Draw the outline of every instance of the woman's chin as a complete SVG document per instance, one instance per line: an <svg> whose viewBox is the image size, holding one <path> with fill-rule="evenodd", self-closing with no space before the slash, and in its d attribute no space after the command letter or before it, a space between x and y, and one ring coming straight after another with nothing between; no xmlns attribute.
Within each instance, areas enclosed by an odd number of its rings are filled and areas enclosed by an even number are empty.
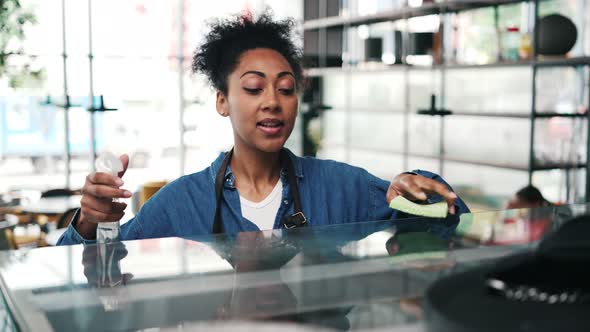
<svg viewBox="0 0 590 332"><path fill-rule="evenodd" d="M262 144L257 144L257 148L261 151L268 153L275 153L280 151L283 147L285 143L286 142L282 140L278 141L278 140L274 142L265 142Z"/></svg>

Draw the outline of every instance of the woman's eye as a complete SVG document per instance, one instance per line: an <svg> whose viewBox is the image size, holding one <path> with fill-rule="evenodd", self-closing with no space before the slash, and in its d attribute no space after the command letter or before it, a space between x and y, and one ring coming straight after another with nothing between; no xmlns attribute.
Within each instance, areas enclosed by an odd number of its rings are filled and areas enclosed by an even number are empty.
<svg viewBox="0 0 590 332"><path fill-rule="evenodd" d="M294 93L294 89L292 88L286 89L288 88L283 88L285 89L279 89L280 92L285 95L292 95Z"/></svg>
<svg viewBox="0 0 590 332"><path fill-rule="evenodd" d="M252 94L257 94L261 91L263 90L259 88L247 88L245 87L243 88L247 93Z"/></svg>

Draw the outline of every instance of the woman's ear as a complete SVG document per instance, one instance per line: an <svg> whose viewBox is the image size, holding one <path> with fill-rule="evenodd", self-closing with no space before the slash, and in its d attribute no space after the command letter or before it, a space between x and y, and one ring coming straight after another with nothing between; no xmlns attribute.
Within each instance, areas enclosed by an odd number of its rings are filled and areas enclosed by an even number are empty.
<svg viewBox="0 0 590 332"><path fill-rule="evenodd" d="M219 91L217 91L216 98L216 109L219 115L226 117L229 116L229 107L228 103L227 98L223 92Z"/></svg>

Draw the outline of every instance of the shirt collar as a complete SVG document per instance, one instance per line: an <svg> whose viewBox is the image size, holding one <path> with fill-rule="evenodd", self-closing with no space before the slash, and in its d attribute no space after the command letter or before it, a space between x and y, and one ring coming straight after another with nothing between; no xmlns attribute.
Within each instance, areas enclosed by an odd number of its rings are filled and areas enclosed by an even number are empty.
<svg viewBox="0 0 590 332"><path fill-rule="evenodd" d="M288 154L292 161L295 172L295 176L299 178L303 178L303 168L301 158L292 153L289 149L285 148ZM222 163L225 156L226 152L221 152L217 158L212 162L210 169L210 175L214 183L218 171ZM225 174L224 179L226 179L225 185L232 187L234 186L234 178L233 173L231 170L231 166L228 165L227 169L225 170ZM285 174L285 170L281 168L281 174Z"/></svg>

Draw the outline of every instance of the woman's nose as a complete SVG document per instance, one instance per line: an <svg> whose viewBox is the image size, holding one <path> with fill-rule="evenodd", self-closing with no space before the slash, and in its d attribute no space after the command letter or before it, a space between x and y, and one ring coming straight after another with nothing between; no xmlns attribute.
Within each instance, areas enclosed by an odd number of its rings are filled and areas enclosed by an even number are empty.
<svg viewBox="0 0 590 332"><path fill-rule="evenodd" d="M274 111L279 110L279 104L277 96L277 92L273 89L266 89L262 106L262 109L267 110Z"/></svg>

